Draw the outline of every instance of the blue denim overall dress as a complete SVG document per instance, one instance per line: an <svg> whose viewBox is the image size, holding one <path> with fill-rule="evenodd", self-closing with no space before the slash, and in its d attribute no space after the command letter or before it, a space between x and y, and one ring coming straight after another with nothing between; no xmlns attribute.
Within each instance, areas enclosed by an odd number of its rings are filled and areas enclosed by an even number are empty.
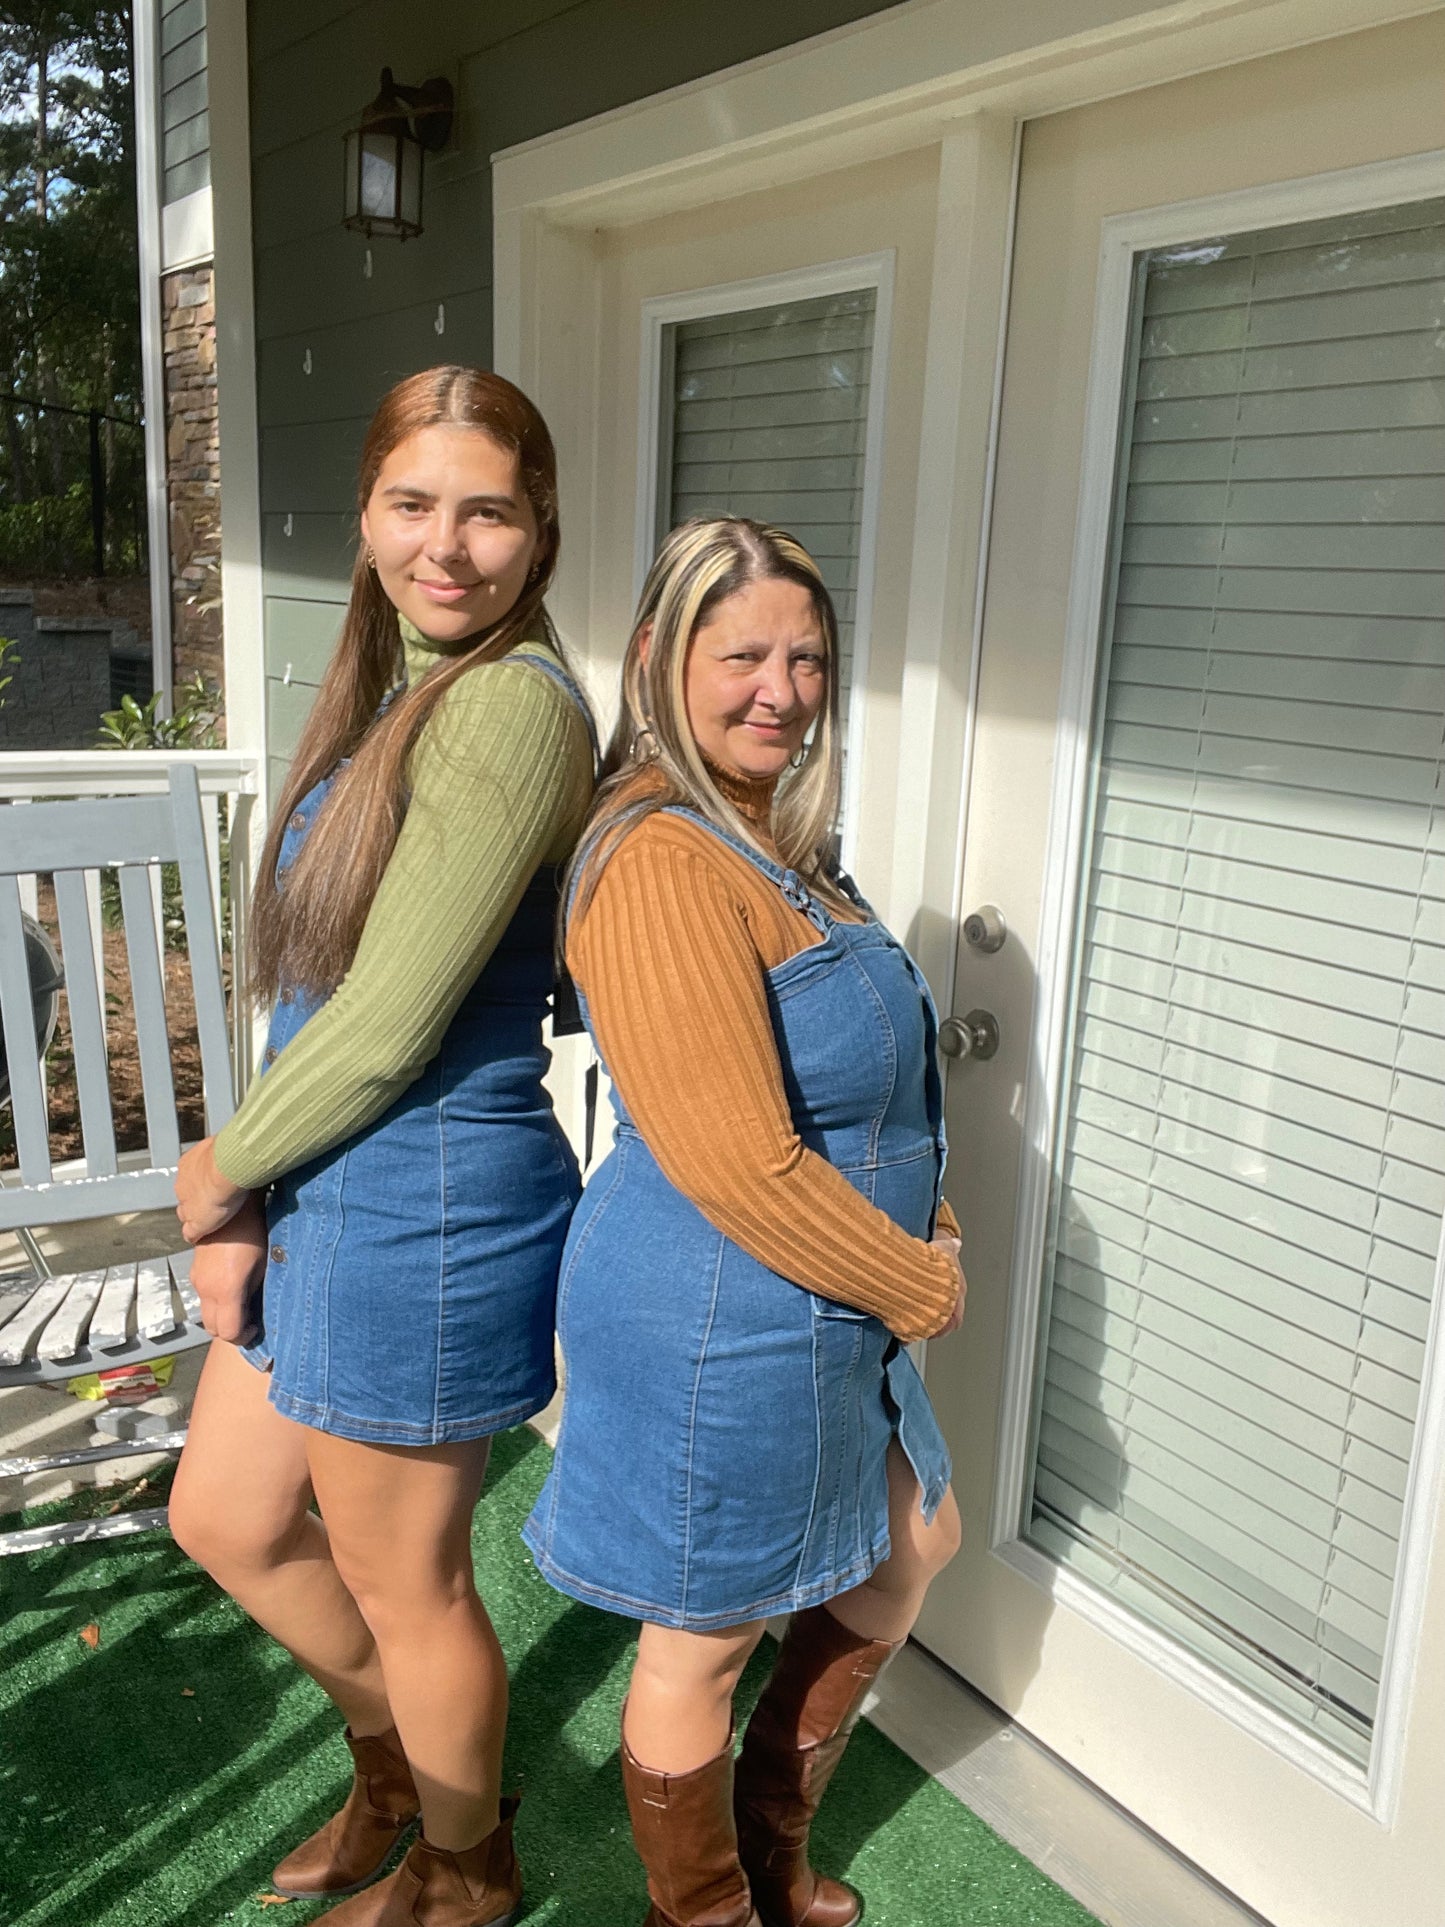
<svg viewBox="0 0 1445 1927"><path fill-rule="evenodd" d="M362 1441L421 1446L488 1435L523 1421L546 1405L555 1391L553 1336L556 1280L569 1220L581 1189L576 1162L541 1081L551 1059L540 1034L553 986L558 871L547 865L537 870L505 932L453 1018L435 1058L385 1112L354 1135L278 1179L268 1197L269 1255L262 1296L261 1331L244 1355L271 1376L270 1401L283 1414L325 1432ZM276 1004L264 1059L269 1066L326 999L286 989ZM294 861L335 779L329 775L304 797L287 825L278 863L278 879ZM557 682L591 720L586 704L559 662L530 655L522 659Z"/></svg>
<svg viewBox="0 0 1445 1927"><path fill-rule="evenodd" d="M557 1308L567 1387L554 1466L523 1533L542 1573L561 1592L626 1616L701 1631L811 1606L861 1583L889 1552L886 1449L896 1433L917 1474L929 1519L942 1501L951 1471L947 1449L914 1361L878 1318L797 1287L729 1241L664 1175L614 1089L615 1145L589 1181L566 1243ZM800 1138L913 1236L933 1235L945 1152L934 1005L918 968L878 921L837 922L796 877L694 816L764 873L815 925L821 940L767 973L770 1011L794 1124Z"/></svg>

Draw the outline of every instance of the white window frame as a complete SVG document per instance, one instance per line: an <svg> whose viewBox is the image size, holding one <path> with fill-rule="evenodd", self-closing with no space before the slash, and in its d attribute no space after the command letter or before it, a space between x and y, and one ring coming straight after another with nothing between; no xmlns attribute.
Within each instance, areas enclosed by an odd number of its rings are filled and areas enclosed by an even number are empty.
<svg viewBox="0 0 1445 1927"><path fill-rule="evenodd" d="M634 563L634 603L638 597L655 552L661 470L662 388L665 330L672 324L866 289L876 293L865 438L856 605L852 646L852 677L844 752L844 792L842 800L842 853L845 866L853 864L861 782L884 440L896 250L887 250L709 287L650 297L642 302Z"/></svg>
<svg viewBox="0 0 1445 1927"><path fill-rule="evenodd" d="M1108 217L1103 221L1051 804L1037 963L1038 987L1025 1106L996 1485L990 1524L990 1549L1060 1603L1386 1827L1395 1820L1429 1560L1445 1474L1445 1242L1439 1253L1377 1714L1367 1768L1354 1764L1024 1537L1048 1226L1073 987L1072 946L1084 869L1083 840L1088 814L1094 709L1121 442L1128 428L1122 414L1136 261L1146 251L1445 195L1445 149L1435 152Z"/></svg>

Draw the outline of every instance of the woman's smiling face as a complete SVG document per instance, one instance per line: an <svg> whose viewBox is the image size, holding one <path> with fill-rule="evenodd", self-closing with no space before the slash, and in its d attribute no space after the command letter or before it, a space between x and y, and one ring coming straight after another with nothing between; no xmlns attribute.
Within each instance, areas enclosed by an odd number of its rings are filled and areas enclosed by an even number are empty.
<svg viewBox="0 0 1445 1927"><path fill-rule="evenodd" d="M374 554L377 577L390 602L428 638L453 644L494 625L510 612L522 594L539 549L536 518L522 488L517 457L481 429L440 424L417 432L395 446L383 463L361 518L362 537Z"/></svg>
<svg viewBox="0 0 1445 1927"><path fill-rule="evenodd" d="M754 779L777 778L796 755L825 698L827 687L826 643L812 596L802 584L786 579L766 578L750 583L717 605L693 633L686 662L685 693L688 718L698 747L715 764Z"/></svg>

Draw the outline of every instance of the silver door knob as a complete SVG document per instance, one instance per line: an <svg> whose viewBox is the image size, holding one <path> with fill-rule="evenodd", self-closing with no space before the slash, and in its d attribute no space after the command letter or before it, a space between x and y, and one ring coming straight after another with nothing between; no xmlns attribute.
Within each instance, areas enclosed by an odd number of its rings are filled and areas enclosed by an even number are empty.
<svg viewBox="0 0 1445 1927"><path fill-rule="evenodd" d="M965 940L971 947L986 953L997 952L1003 945L1007 936L1007 924L1002 912L994 905L986 903L964 920L963 933Z"/></svg>
<svg viewBox="0 0 1445 1927"><path fill-rule="evenodd" d="M991 1012L975 1008L962 1019L949 1017L939 1025L939 1049L947 1056L956 1059L970 1058L985 1062L996 1054L1000 1040L999 1025Z"/></svg>

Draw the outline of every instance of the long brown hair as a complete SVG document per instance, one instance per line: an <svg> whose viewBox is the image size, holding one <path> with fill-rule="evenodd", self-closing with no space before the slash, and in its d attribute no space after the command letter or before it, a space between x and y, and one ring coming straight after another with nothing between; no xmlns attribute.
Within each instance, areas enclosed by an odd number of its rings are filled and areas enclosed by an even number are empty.
<svg viewBox="0 0 1445 1927"><path fill-rule="evenodd" d="M570 864L563 899L566 905L576 878L575 916L585 909L608 857L642 817L670 805L684 804L771 859L775 855L836 909L851 915L852 903L834 880L833 848L841 788L838 625L831 598L812 555L788 532L742 517L696 518L681 523L665 539L644 583L623 665L621 711L604 760L601 782L583 838ZM775 797L771 826L776 852L764 850L749 822L720 791L697 744L687 715L685 689L687 654L694 635L723 601L755 582L768 579L792 581L807 590L825 640L825 695L798 771L784 778Z"/></svg>
<svg viewBox="0 0 1445 1927"><path fill-rule="evenodd" d="M537 553L523 593L508 613L394 699L379 719L377 711L402 669L398 617L359 543L342 630L271 819L253 892L249 963L253 992L265 1002L287 984L322 992L333 989L348 968L405 815L407 759L420 733L452 685L477 664L497 660L547 624L543 603L555 569L559 541L555 449L537 408L512 383L489 371L450 364L417 373L394 386L379 405L365 438L358 472L358 508L364 512L384 461L401 442L428 427L450 425L477 428L517 457L521 485L540 532ZM284 885L277 889L276 868L286 825L298 801L348 757Z"/></svg>

